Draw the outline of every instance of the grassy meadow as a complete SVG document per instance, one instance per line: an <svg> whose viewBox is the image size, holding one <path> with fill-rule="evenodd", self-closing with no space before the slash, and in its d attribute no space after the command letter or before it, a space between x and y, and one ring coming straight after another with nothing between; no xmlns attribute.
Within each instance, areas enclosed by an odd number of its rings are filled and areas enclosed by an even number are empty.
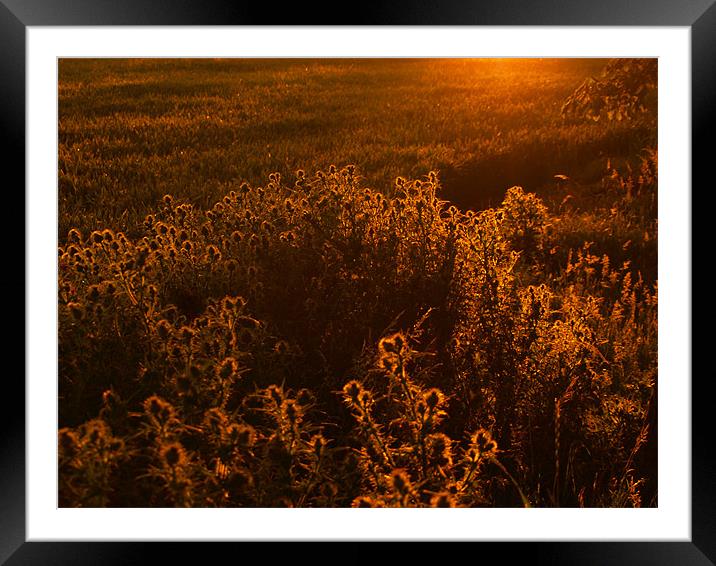
<svg viewBox="0 0 716 566"><path fill-rule="evenodd" d="M59 61L58 181L59 453L60 506L326 507L521 506L639 507L656 505L657 203L658 170L655 61L587 59L311 59L63 59Z"/></svg>

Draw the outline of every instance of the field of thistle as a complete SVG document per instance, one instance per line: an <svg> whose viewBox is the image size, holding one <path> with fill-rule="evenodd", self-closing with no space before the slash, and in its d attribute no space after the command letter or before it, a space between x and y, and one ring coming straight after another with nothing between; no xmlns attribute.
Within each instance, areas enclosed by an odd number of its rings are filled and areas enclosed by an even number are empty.
<svg viewBox="0 0 716 566"><path fill-rule="evenodd" d="M646 60L201 60L61 60L59 67L59 244L58 256L59 382L59 503L61 507L423 507L528 506L635 507L656 505L657 255L656 67Z"/></svg>

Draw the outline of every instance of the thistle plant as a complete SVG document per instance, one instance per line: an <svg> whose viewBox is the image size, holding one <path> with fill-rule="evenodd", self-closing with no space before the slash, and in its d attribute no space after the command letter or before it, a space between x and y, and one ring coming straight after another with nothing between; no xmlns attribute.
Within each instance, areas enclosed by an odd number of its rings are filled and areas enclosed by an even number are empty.
<svg viewBox="0 0 716 566"><path fill-rule="evenodd" d="M635 266L630 243L609 254L621 232L572 245L574 236L567 228L583 221L576 211L556 215L546 202L518 187L509 188L500 207L464 212L440 199L440 180L434 171L419 179L399 178L382 192L365 186L356 168L349 165L291 177L273 174L264 186L230 185L222 198L206 209L166 194L131 235L112 230L70 230L58 252L58 280L60 425L59 442L60 501L63 506L343 506L404 507L619 505L654 504L647 490L652 440L647 424L655 402L658 291L656 283ZM654 154L637 174L611 174L603 183L618 202L609 225L625 227L639 215L656 183Z"/></svg>

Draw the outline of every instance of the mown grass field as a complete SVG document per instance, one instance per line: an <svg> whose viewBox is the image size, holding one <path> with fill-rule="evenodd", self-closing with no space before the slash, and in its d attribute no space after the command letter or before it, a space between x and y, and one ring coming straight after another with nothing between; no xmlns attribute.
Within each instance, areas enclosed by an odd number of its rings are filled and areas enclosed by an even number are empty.
<svg viewBox="0 0 716 566"><path fill-rule="evenodd" d="M300 168L309 172L354 162L371 187L387 187L397 175L415 177L439 170L447 196L467 205L499 204L507 188L515 183L534 191L551 182L554 174L561 173L592 182L603 172L607 157L629 156L653 142L654 131L631 124L593 124L563 120L559 112L564 99L586 78L601 71L605 60L547 60L538 65L508 60L221 60L61 60L59 71L59 144L60 238L72 227L129 229L168 192L206 207L222 196L230 185L244 180L259 185L274 171L288 177Z"/></svg>
<svg viewBox="0 0 716 566"><path fill-rule="evenodd" d="M645 60L151 60L60 60L59 65L59 247L58 254L60 506L340 507L507 506L639 507L657 505L657 168L656 63Z"/></svg>

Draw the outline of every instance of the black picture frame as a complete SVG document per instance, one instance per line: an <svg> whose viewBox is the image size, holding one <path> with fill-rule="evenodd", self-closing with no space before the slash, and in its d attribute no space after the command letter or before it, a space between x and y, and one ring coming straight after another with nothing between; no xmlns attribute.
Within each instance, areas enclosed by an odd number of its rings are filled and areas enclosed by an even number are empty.
<svg viewBox="0 0 716 566"><path fill-rule="evenodd" d="M6 147L0 156L9 192L25 186L25 35L27 26L180 25L475 25L632 26L686 26L691 28L692 69L692 186L712 184L710 146L707 140L713 130L716 93L716 0L647 0L557 1L486 0L468 3L452 0L437 3L417 0L356 5L355 9L328 11L323 4L309 5L298 3L277 8L268 4L201 0L123 0L0 0L0 67L1 73L0 124ZM692 403L692 542L573 542L473 543L480 545L475 559L522 561L534 564L657 564L704 565L716 563L716 470L709 390L713 372L691 372ZM186 543L141 543L25 542L25 426L24 385L17 371L4 374L6 402L0 417L0 562L12 566L31 564L134 564L160 560L166 564L187 554ZM704 351L706 338L693 333L692 352ZM342 548L337 551L342 558L359 556L352 549ZM223 543L221 552L231 556L237 543ZM280 552L293 553L297 544L285 544ZM705 308L695 317L703 320L711 314ZM431 550L420 548L423 559L429 559ZM360 546L364 556L371 556L371 549ZM320 554L335 559L335 552ZM349 542L351 546L376 544Z"/></svg>

